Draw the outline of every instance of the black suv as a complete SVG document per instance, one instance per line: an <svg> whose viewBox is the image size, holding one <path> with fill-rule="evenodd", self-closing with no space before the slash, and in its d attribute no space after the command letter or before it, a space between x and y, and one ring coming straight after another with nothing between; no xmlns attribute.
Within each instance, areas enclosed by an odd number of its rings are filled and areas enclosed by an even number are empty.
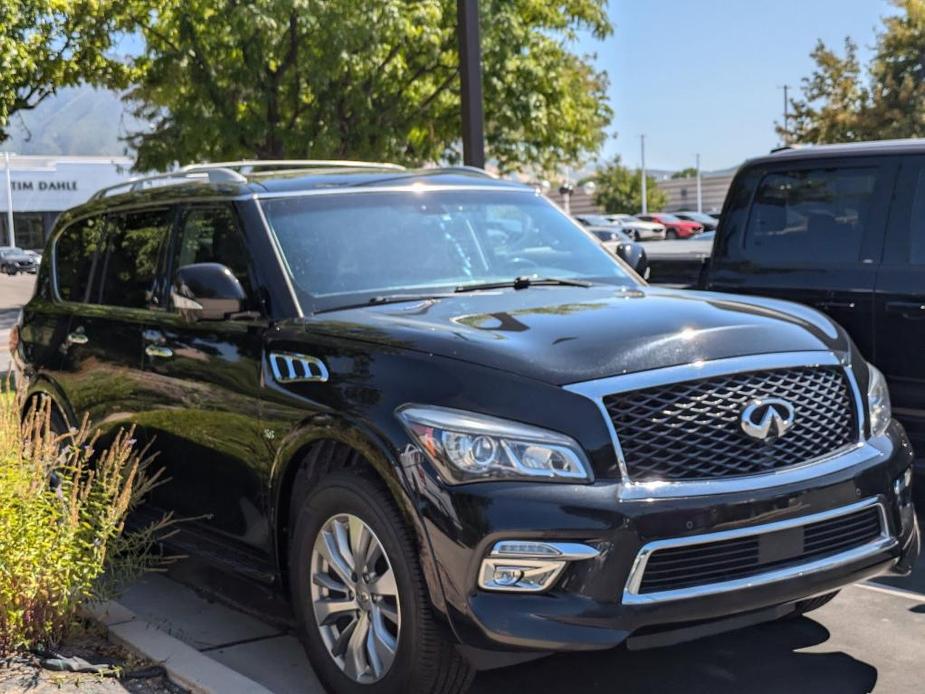
<svg viewBox="0 0 925 694"><path fill-rule="evenodd" d="M885 384L838 325L814 310L780 301L650 288L588 233L532 189L464 169L409 171L390 166L304 163L213 165L110 191L63 215L50 239L34 297L23 310L13 359L30 395L52 397L59 428L89 413L104 437L129 424L157 450L170 478L151 503L201 521L187 528L206 557L288 593L309 658L332 692L451 692L466 688L473 669L556 651L655 646L807 611L825 603L842 585L889 570L907 571L919 548L910 495L910 446L891 414Z"/></svg>
<svg viewBox="0 0 925 694"><path fill-rule="evenodd" d="M798 301L823 311L844 327L860 349L886 376L897 418L905 425L919 460L919 475L925 479L925 329L925 139L787 148L747 162L736 175L730 190L711 257L700 280L701 287L713 290L764 295Z"/></svg>

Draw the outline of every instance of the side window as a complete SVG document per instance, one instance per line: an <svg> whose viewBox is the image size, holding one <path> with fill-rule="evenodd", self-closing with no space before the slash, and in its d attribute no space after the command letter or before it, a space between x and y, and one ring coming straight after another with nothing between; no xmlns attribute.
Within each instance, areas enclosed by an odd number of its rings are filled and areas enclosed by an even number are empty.
<svg viewBox="0 0 925 694"><path fill-rule="evenodd" d="M925 162L912 160L903 163L903 168L897 183L894 207L891 216L891 222L884 254L884 264L898 264L925 265Z"/></svg>
<svg viewBox="0 0 925 694"><path fill-rule="evenodd" d="M169 208L158 208L113 215L108 220L108 238L100 272L101 279L96 302L104 305L137 308L147 308L156 303L154 289L158 266L159 251L168 235L173 217L173 211Z"/></svg>
<svg viewBox="0 0 925 694"><path fill-rule="evenodd" d="M813 169L768 173L759 184L746 228L744 249L746 257L759 263L799 263L827 264L858 261L866 227L869 223L879 176L879 168L875 167Z"/></svg>
<svg viewBox="0 0 925 694"><path fill-rule="evenodd" d="M173 266L174 272L181 267L197 263L219 263L228 267L240 282L250 300L255 299L249 271L249 257L242 233L239 227L233 210L225 205L220 207L194 208L187 211L184 215L174 251Z"/></svg>
<svg viewBox="0 0 925 694"><path fill-rule="evenodd" d="M92 217L75 222L68 227L59 235L54 247L54 264L58 294L63 300L75 302L90 302L91 281L101 258L102 231L105 221L100 217Z"/></svg>

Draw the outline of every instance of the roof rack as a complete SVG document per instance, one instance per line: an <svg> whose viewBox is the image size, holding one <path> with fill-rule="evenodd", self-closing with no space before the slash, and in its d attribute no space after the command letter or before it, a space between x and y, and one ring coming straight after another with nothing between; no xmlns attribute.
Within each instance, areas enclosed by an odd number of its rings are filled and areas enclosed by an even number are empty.
<svg viewBox="0 0 925 694"><path fill-rule="evenodd" d="M248 180L239 173L229 168L221 167L209 167L203 168L198 165L186 167L173 172L135 178L100 189L91 196L90 200L98 200L120 191L133 192L141 189L153 182L174 180L178 183L191 180L204 179L212 183L243 183Z"/></svg>
<svg viewBox="0 0 925 694"><path fill-rule="evenodd" d="M404 170L405 167L393 163L381 162L370 162L346 160L240 160L234 161L196 164L188 166L183 170L210 170L216 168L228 169L242 173L257 173L258 169L266 169L265 173L289 169L324 168L347 168Z"/></svg>

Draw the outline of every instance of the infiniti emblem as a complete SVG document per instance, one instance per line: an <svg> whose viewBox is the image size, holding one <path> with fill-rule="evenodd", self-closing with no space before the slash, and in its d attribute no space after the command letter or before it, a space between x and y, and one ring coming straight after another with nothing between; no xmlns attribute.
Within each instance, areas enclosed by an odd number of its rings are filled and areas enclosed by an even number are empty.
<svg viewBox="0 0 925 694"><path fill-rule="evenodd" d="M740 425L743 431L750 437L761 440L771 441L784 435L794 425L795 411L793 405L788 401L778 398L765 398L755 400L745 407L740 416Z"/></svg>

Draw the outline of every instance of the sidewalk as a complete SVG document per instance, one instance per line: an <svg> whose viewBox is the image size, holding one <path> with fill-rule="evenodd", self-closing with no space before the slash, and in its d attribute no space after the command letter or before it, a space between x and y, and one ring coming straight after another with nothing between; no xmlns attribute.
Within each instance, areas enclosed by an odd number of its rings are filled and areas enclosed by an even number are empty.
<svg viewBox="0 0 925 694"><path fill-rule="evenodd" d="M202 597L193 590L159 574L151 574L132 586L117 602L140 618L207 656L261 685L275 694L323 694L324 690L309 666L301 645L295 637L284 630Z"/></svg>

